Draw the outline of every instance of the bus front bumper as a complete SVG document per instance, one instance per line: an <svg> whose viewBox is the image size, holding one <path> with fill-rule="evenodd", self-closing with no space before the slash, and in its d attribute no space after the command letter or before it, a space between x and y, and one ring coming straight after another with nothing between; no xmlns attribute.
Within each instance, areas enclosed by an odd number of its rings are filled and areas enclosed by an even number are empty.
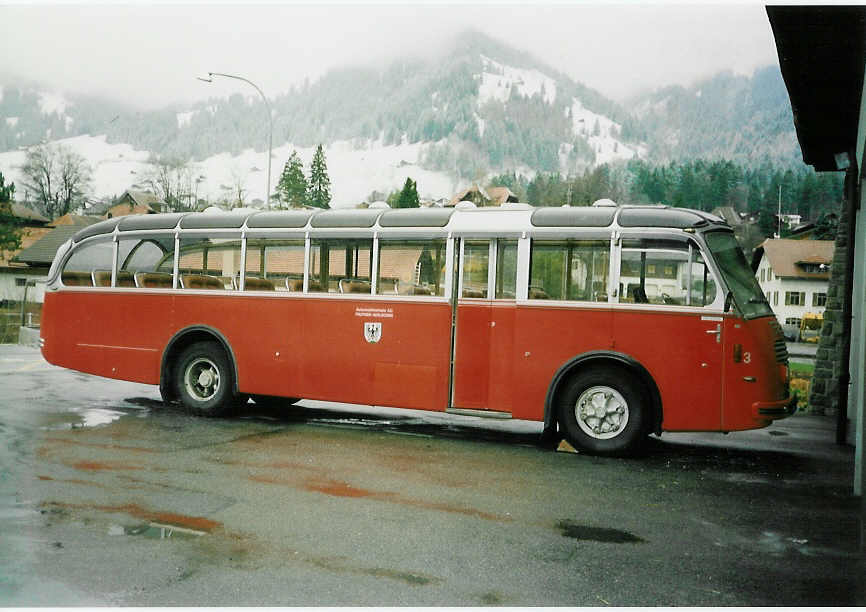
<svg viewBox="0 0 866 612"><path fill-rule="evenodd" d="M796 392L786 399L770 402L756 402L752 404L752 408L755 415L759 418L781 419L793 415L797 410L798 398Z"/></svg>

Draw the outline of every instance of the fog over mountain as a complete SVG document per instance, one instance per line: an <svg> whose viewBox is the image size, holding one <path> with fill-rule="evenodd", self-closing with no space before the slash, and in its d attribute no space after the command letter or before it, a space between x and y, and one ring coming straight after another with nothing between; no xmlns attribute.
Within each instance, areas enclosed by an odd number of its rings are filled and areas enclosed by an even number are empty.
<svg viewBox="0 0 866 612"><path fill-rule="evenodd" d="M307 165L317 144L324 144L337 206L355 205L374 190L385 191L399 187L408 175L418 181L422 197L447 198L459 187L498 173L515 171L530 176L538 172L578 173L600 164L640 159L656 163L698 158L724 158L749 165L770 162L786 165L802 164L786 92L777 66L765 67L748 77L724 71L688 87L667 87L618 103L522 51L473 29L455 36L449 49L435 58L398 59L381 68L349 67L330 70L318 79L271 98L273 126L272 188L290 152L296 148ZM109 196L140 184L151 156L188 162L197 166L199 195L211 196L242 180L250 197L264 199L268 133L267 110L255 91L144 112L108 99L58 92L49 85L5 79L0 96L0 152L0 171L14 180L26 147L44 141L63 140L86 156L95 170L94 189L97 196Z"/></svg>

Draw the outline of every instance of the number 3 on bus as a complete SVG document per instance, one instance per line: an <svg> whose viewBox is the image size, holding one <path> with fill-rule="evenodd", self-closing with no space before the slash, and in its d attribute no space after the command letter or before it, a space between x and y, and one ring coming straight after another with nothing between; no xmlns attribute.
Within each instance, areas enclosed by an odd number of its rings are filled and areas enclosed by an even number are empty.
<svg viewBox="0 0 866 612"><path fill-rule="evenodd" d="M793 412L797 400L789 394L786 346L781 330L729 228L721 219L699 211L655 206L619 206L605 200L591 207L535 208L522 204L476 209L464 203L455 208L162 214L114 218L83 229L59 249L49 275L40 340L45 358L53 364L106 377L159 385L163 397L203 416L223 416L250 397L257 403L292 403L302 398L542 421L545 439L565 439L584 452L619 455L635 450L649 433L668 431L730 431L763 427Z"/></svg>

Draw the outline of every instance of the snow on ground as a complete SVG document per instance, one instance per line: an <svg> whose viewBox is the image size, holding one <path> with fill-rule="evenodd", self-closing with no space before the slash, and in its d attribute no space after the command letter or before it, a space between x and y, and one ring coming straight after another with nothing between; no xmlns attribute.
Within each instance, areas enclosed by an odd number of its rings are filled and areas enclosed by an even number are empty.
<svg viewBox="0 0 866 612"><path fill-rule="evenodd" d="M195 115L197 111L189 111L189 112L176 113L177 126L179 130L180 129L190 124L191 119Z"/></svg>
<svg viewBox="0 0 866 612"><path fill-rule="evenodd" d="M628 146L618 139L622 126L607 117L593 112L585 108L577 98L573 98L571 110L573 134L585 137L596 153L596 164L603 164L618 160L628 160L633 158L636 154L640 157L644 157L646 153L645 148L640 146Z"/></svg>
<svg viewBox="0 0 866 612"><path fill-rule="evenodd" d="M54 143L64 145L83 156L89 163L93 171L93 195L98 198L120 195L138 181L147 169L146 162L150 155L147 151L136 151L128 144L107 144L105 135L97 136L82 135L76 137L59 140ZM16 196L20 199L24 198L23 177L19 169L25 159L25 151L0 152L0 166L5 176L19 185L16 190Z"/></svg>
<svg viewBox="0 0 866 612"><path fill-rule="evenodd" d="M520 69L501 64L481 54L484 67L479 88L478 101L479 106L492 99L504 102L509 100L512 85L515 85L519 94L528 98L543 91L544 101L551 105L556 100L556 84L555 80L534 69Z"/></svg>
<svg viewBox="0 0 866 612"><path fill-rule="evenodd" d="M446 173L423 170L416 165L426 143L384 146L379 142L368 142L364 147L355 149L349 141L335 142L324 149L329 176L331 181L332 207L353 207L365 200L373 190L388 192L402 188L408 176L417 182L421 199L450 198L459 187ZM120 195L127 189L146 189L145 178L150 169L147 163L151 153L137 150L126 144L107 144L105 135L95 136L86 135L54 141L69 147L87 159L93 170L92 196L98 199ZM198 188L198 197L216 200L224 194L223 186L231 187L239 176L246 191L248 203L258 198L265 202L267 170L267 152L249 149L236 156L222 153L193 164L194 176L205 176ZM294 147L303 160L307 176L315 148L301 148L286 144L273 149L271 180L272 193L285 163ZM20 168L25 158L25 151L0 152L0 168L7 180L20 185L16 192L20 200L25 196Z"/></svg>
<svg viewBox="0 0 866 612"><path fill-rule="evenodd" d="M64 114L68 103L62 94L43 92L39 96L39 101L40 109L43 114L49 114L56 113L62 115Z"/></svg>
<svg viewBox="0 0 866 612"><path fill-rule="evenodd" d="M423 199L450 197L459 188L446 173L423 170L415 164L427 143L419 143L384 146L376 142L368 142L366 146L356 149L349 141L339 141L323 148L331 184L332 208L353 207L366 200L372 191L377 190L385 193L402 188L408 176L418 183L419 196ZM238 174L243 177L248 202L257 198L264 201L267 175L267 153L247 149L236 157L223 153L196 163L197 173L205 177L199 189L199 196L205 193L212 199L219 198L222 184L231 186ZM305 174L309 177L309 170L315 147L296 147L289 143L273 149L270 190L273 192L284 165L294 149L304 163Z"/></svg>

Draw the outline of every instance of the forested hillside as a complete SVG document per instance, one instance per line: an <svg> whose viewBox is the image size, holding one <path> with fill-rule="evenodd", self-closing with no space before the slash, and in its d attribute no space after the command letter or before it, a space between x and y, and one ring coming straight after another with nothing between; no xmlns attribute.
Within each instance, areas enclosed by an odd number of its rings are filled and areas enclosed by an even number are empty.
<svg viewBox="0 0 866 612"><path fill-rule="evenodd" d="M438 143L424 160L430 168L461 172L468 177L483 172L513 169L567 173L616 158L627 159L636 155L651 162L720 157L747 163L777 162L798 163L799 156L786 92L777 68L766 68L750 78L723 73L691 88L669 87L621 105L505 44L471 31L459 35L447 58L435 61L401 59L383 70L355 67L333 70L315 82L272 96L275 144L289 142L302 147L350 140L360 147L374 140L384 145L402 142ZM254 92L199 103L189 108L169 108L146 112L133 111L119 103L72 96L47 95L33 88L6 84L0 99L0 150L9 150L47 140L83 134L107 134L109 143L124 143L171 158L199 160L221 152L237 153L251 147L261 151L267 140L266 110ZM619 154L624 146L632 155Z"/></svg>
<svg viewBox="0 0 866 612"><path fill-rule="evenodd" d="M383 69L344 67L283 93L271 92L274 149L311 151L321 143L347 164L353 159L385 159L372 153L410 144L412 158L398 158L387 184L354 185L350 195L344 189L340 205L353 205L375 190L388 193L412 174L436 177L437 188L426 197L450 197L459 187L498 176L523 198L535 204L587 203L589 192L630 201L662 202L707 209L726 204L743 211L769 206L782 183L783 199L809 219L839 203L839 177L818 177L802 163L784 83L777 66L758 70L751 77L722 73L689 87L667 87L619 104L506 44L470 30L457 36L448 54L435 60L403 58ZM269 137L265 106L255 93L139 113L121 103L66 94L49 94L44 86L6 83L0 93L0 152L79 135L105 135L108 144L125 144L161 163L190 168L224 154L240 159L241 152L264 151ZM212 163L202 189L240 185L243 177L220 174ZM245 161L243 172L262 173L262 163ZM273 159L275 178L289 156ZM128 171L131 184L141 172ZM333 185L338 196L345 182ZM351 168L342 168L342 176L352 175ZM346 150L360 151L358 156L345 155Z"/></svg>

